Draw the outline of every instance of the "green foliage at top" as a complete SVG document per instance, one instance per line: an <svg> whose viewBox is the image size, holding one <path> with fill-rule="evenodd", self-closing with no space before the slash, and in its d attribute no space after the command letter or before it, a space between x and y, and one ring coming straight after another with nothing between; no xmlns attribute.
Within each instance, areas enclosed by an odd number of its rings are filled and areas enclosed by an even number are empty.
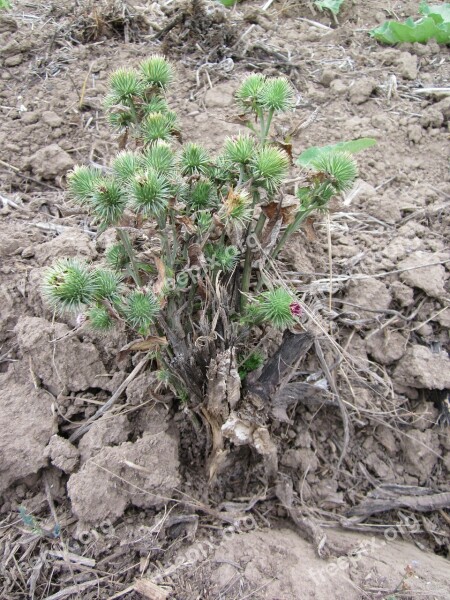
<svg viewBox="0 0 450 600"><path fill-rule="evenodd" d="M338 14L342 4L343 4L344 0L315 0L314 4L321 10L326 9L330 10L334 15Z"/></svg>
<svg viewBox="0 0 450 600"><path fill-rule="evenodd" d="M424 16L415 22L411 16L403 23L391 20L384 23L370 32L371 35L380 42L390 45L405 42L413 43L414 42L425 43L434 38L438 44L450 44L450 3L430 6L423 2L418 11Z"/></svg>
<svg viewBox="0 0 450 600"><path fill-rule="evenodd" d="M0 0L0 10L6 9L5 10L13 8L9 0Z"/></svg>

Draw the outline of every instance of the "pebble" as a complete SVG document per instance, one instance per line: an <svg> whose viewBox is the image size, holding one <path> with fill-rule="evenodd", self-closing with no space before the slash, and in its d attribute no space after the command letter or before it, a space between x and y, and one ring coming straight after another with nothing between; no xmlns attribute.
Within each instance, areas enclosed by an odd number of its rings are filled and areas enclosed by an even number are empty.
<svg viewBox="0 0 450 600"><path fill-rule="evenodd" d="M397 61L398 57L398 50L397 50L390 48L384 50L380 52L378 56L381 60L382 64L389 66L394 64Z"/></svg>
<svg viewBox="0 0 450 600"><path fill-rule="evenodd" d="M29 112L25 112L21 113L21 122L27 125L29 125L37 123L39 119L39 114L36 112L31 111Z"/></svg>
<svg viewBox="0 0 450 600"><path fill-rule="evenodd" d="M96 60L92 63L91 70L92 73L96 74L103 70L107 70L108 68L108 62L106 58L101 58Z"/></svg>
<svg viewBox="0 0 450 600"><path fill-rule="evenodd" d="M40 149L28 160L32 168L34 173L44 179L52 179L58 176L66 175L64 174L75 165L69 154L62 149L58 144L52 144Z"/></svg>
<svg viewBox="0 0 450 600"><path fill-rule="evenodd" d="M415 80L418 75L418 60L417 56L412 54L408 52L402 52L397 60L397 64L398 70L399 75L405 79L410 80Z"/></svg>
<svg viewBox="0 0 450 600"><path fill-rule="evenodd" d="M41 118L42 122L51 127L52 128L57 128L61 126L63 122L63 120L58 114L53 111L44 111L42 114Z"/></svg>
<svg viewBox="0 0 450 600"><path fill-rule="evenodd" d="M376 87L376 81L370 78L363 78L353 83L351 87L349 93L349 99L352 104L358 105L363 103L367 101L370 97Z"/></svg>
<svg viewBox="0 0 450 600"><path fill-rule="evenodd" d="M440 110L443 115L445 120L449 120L450 118L450 96L444 98L434 105L434 108Z"/></svg>
<svg viewBox="0 0 450 600"><path fill-rule="evenodd" d="M235 86L228 82L214 86L212 89L208 89L205 95L204 101L207 108L223 108L232 106L234 103L234 94Z"/></svg>
<svg viewBox="0 0 450 600"><path fill-rule="evenodd" d="M386 114L382 113L376 113L371 119L371 125L374 127L388 131L393 128L392 127L392 122L388 116Z"/></svg>
<svg viewBox="0 0 450 600"><path fill-rule="evenodd" d="M330 88L335 94L339 95L343 95L347 93L349 85L344 81L340 79L335 79L330 83Z"/></svg>
<svg viewBox="0 0 450 600"><path fill-rule="evenodd" d="M22 54L15 54L17 55L10 56L4 59L4 66L9 67L13 67L18 66L22 63L24 58Z"/></svg>
<svg viewBox="0 0 450 600"><path fill-rule="evenodd" d="M326 87L330 87L331 82L339 78L337 74L334 70L330 69L324 69L321 76L320 81L321 84Z"/></svg>
<svg viewBox="0 0 450 600"><path fill-rule="evenodd" d="M438 128L443 124L444 120L444 116L441 111L440 111L434 107L430 107L423 112L420 119L420 123L422 127L427 128L431 127Z"/></svg>
<svg viewBox="0 0 450 600"><path fill-rule="evenodd" d="M24 248L21 253L21 257L25 259L28 259L34 257L35 253L35 251L33 247L29 246L29 247Z"/></svg>
<svg viewBox="0 0 450 600"><path fill-rule="evenodd" d="M52 139L57 139L61 137L63 133L61 129L59 128L57 128L53 130L51 135Z"/></svg>
<svg viewBox="0 0 450 600"><path fill-rule="evenodd" d="M414 43L413 45L413 49L414 53L418 56L425 56L430 54L430 49L427 44L418 43Z"/></svg>
<svg viewBox="0 0 450 600"><path fill-rule="evenodd" d="M408 139L414 143L419 143L423 135L422 127L417 124L413 124L408 127L407 131L407 135Z"/></svg>
<svg viewBox="0 0 450 600"><path fill-rule="evenodd" d="M436 42L437 41L433 39L429 41L428 41L426 45L428 49L428 51L430 55L441 54L442 50L441 46Z"/></svg>
<svg viewBox="0 0 450 600"><path fill-rule="evenodd" d="M433 327L432 325L428 323L424 323L424 324L418 327L416 322L413 322L413 326L418 328L414 329L419 335L423 337L427 337L433 334Z"/></svg>

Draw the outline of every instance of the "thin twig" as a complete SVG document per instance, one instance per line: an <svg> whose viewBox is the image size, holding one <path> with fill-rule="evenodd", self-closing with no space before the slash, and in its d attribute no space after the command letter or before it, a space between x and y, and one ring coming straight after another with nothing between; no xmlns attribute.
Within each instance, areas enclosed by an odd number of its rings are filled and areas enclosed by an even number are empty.
<svg viewBox="0 0 450 600"><path fill-rule="evenodd" d="M348 450L350 438L349 420L347 410L344 403L340 397L334 378L331 373L325 359L319 340L315 337L314 344L315 350L323 371L339 405L344 427L344 438L343 445L336 469L338 471Z"/></svg>
<svg viewBox="0 0 450 600"><path fill-rule="evenodd" d="M115 404L125 390L131 382L139 373L149 360L150 357L148 353L137 365L108 401L83 425L78 430L73 433L69 439L70 442L76 441L90 429L93 423Z"/></svg>
<svg viewBox="0 0 450 600"><path fill-rule="evenodd" d="M328 249L329 271L329 310L331 314L332 307L333 285L333 274L332 251L331 228L330 218L330 214L328 211L327 216L327 231Z"/></svg>
<svg viewBox="0 0 450 600"><path fill-rule="evenodd" d="M60 600L74 594L79 594L81 591L97 585L102 581L106 580L109 576L98 578L85 582L71 586L60 591L47 597L43 600Z"/></svg>
<svg viewBox="0 0 450 600"><path fill-rule="evenodd" d="M427 88L421 88L410 90L413 94L420 94L418 95L429 94L450 95L450 88L446 88L431 87Z"/></svg>
<svg viewBox="0 0 450 600"><path fill-rule="evenodd" d="M34 226L42 230L47 231L51 231L60 234L66 231L79 231L79 229L74 227L59 225L56 224L39 222L40 223L33 223ZM98 234L95 232L84 228L83 232L92 237L94 237Z"/></svg>

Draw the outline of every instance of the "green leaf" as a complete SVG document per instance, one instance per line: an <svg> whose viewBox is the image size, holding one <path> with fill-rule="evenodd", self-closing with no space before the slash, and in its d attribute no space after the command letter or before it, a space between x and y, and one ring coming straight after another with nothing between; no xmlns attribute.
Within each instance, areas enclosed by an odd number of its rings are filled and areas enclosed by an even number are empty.
<svg viewBox="0 0 450 600"><path fill-rule="evenodd" d="M393 44L405 42L414 43L414 42L425 43L431 39L435 39L440 44L450 44L450 4L428 6L427 4L423 3L420 8L420 12L425 16L415 22L410 16L405 22L401 23L394 21L387 21L378 27L370 31L371 36L383 43L389 44Z"/></svg>
<svg viewBox="0 0 450 600"><path fill-rule="evenodd" d="M310 167L317 158L323 154L336 150L344 151L353 154L375 145L376 144L376 140L372 138L360 138L360 139L344 142L340 142L336 144L319 147L311 147L301 153L296 162L299 165L305 167Z"/></svg>
<svg viewBox="0 0 450 600"><path fill-rule="evenodd" d="M219 0L220 3L227 8L231 8L241 0Z"/></svg>
<svg viewBox="0 0 450 600"><path fill-rule="evenodd" d="M313 3L321 10L326 9L330 10L334 15L338 15L341 5L343 4L344 0L317 0Z"/></svg>
<svg viewBox="0 0 450 600"><path fill-rule="evenodd" d="M450 22L450 3L446 3L441 5L437 5L429 6L425 3L422 3L418 11L423 15L435 17L437 22L442 22L446 23Z"/></svg>

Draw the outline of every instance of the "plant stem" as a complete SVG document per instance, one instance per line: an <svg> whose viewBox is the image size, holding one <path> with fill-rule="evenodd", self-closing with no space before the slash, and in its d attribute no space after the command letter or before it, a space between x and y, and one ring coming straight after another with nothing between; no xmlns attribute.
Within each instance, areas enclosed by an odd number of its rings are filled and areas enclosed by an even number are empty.
<svg viewBox="0 0 450 600"><path fill-rule="evenodd" d="M130 238L126 230L118 227L117 226L116 230L119 237L124 247L130 262L132 276L135 282L138 287L142 287L142 282L140 277L139 272Z"/></svg>
<svg viewBox="0 0 450 600"><path fill-rule="evenodd" d="M162 242L162 255L167 259L171 260L171 252L170 245L166 229L167 219L167 214L158 213L156 216L156 220L158 225L159 231L159 236ZM174 242L176 243L176 233ZM174 265L170 265L171 267Z"/></svg>
<svg viewBox="0 0 450 600"><path fill-rule="evenodd" d="M302 211L299 211L296 216L294 221L287 227L280 239L272 254L272 258L276 258L276 257L281 250L288 239L293 233L297 231L301 223L308 217L311 212L317 208L317 206L313 205Z"/></svg>
<svg viewBox="0 0 450 600"><path fill-rule="evenodd" d="M263 109L257 109L256 111L258 118L260 122L260 130L259 135L261 143L264 143L265 135L265 127L264 114L262 110Z"/></svg>
<svg viewBox="0 0 450 600"><path fill-rule="evenodd" d="M241 312L243 312L247 303L247 294L249 290L251 278L252 254L254 253L254 249L248 244L249 235L247 239L247 248L245 256L244 266L241 283L241 295L240 302ZM261 211L258 221L252 234L252 236L258 238L262 232L266 219L266 215Z"/></svg>
<svg viewBox="0 0 450 600"><path fill-rule="evenodd" d="M255 227L254 234L257 238L259 238L262 232L267 218L264 212L262 210L261 212L258 221Z"/></svg>
<svg viewBox="0 0 450 600"><path fill-rule="evenodd" d="M272 119L274 114L274 110L270 109L268 113L267 120L264 131L262 131L262 140L261 138L262 143L265 143L267 139L269 132L271 124Z"/></svg>

